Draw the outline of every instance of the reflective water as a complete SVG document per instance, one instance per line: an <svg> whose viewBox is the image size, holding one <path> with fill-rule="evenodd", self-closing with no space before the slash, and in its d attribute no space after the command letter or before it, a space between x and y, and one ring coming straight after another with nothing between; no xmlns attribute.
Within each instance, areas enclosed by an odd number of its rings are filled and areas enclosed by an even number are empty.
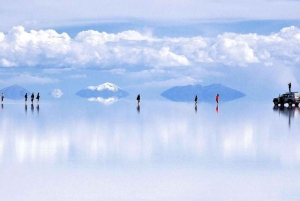
<svg viewBox="0 0 300 201"><path fill-rule="evenodd" d="M199 103L196 109L193 103L175 103L167 101L144 101L138 109L135 101L124 100L108 105L83 100L75 102L42 102L39 106L27 104L27 108L22 102L9 102L2 105L0 115L0 190L1 200L121 200L274 200L300 200L300 108L274 108L271 103L254 103L243 100L216 105Z"/></svg>

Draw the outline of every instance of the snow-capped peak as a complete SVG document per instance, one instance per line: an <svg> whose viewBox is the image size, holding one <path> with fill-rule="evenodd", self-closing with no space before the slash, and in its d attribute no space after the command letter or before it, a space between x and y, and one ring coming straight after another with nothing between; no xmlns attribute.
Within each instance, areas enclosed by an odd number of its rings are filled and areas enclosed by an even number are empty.
<svg viewBox="0 0 300 201"><path fill-rule="evenodd" d="M105 83L104 83L98 86L92 86L86 87L89 89L95 91L93 90L101 91L106 89L107 90L114 91L114 92L119 90L120 88L117 86L111 83L107 82Z"/></svg>

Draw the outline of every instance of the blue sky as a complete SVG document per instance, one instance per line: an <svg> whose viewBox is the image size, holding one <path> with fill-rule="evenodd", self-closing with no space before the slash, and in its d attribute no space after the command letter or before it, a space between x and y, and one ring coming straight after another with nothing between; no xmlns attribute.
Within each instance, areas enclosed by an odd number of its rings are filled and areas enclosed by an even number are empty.
<svg viewBox="0 0 300 201"><path fill-rule="evenodd" d="M71 95L90 85L98 85L108 81L116 84L134 95L140 92L152 92L156 95L170 87L179 85L220 83L244 92L250 97L262 96L266 98L286 91L288 82L292 82L292 88L296 90L300 88L299 83L300 41L300 1L238 1L234 0L216 1L145 1L141 2L129 0L125 1L114 0L110 1L42 1L4 1L0 11L0 19L5 19L0 26L0 88L14 84L18 84L32 90L38 90L45 94L54 89L61 89L65 95Z"/></svg>

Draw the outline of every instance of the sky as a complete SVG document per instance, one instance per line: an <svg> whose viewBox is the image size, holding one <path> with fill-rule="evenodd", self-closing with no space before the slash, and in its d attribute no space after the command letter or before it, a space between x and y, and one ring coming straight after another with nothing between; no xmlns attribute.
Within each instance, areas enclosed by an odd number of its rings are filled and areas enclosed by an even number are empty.
<svg viewBox="0 0 300 201"><path fill-rule="evenodd" d="M292 81L292 89L299 90L299 77L300 43L300 2L295 0L278 1L260 0L248 1L244 0L202 1L189 0L185 1L156 1L140 1L126 0L96 1L92 0L82 1L11 1L4 0L1 4L0 15L2 22L0 26L0 87L3 88L14 84L18 84L31 90L39 90L44 94L49 94L73 95L78 91L91 85L95 86L107 82L112 82L132 94L143 92L150 92L156 96L164 90L174 86L193 84L207 85L217 83L242 91L249 97L256 99L270 99L288 90L287 84Z"/></svg>

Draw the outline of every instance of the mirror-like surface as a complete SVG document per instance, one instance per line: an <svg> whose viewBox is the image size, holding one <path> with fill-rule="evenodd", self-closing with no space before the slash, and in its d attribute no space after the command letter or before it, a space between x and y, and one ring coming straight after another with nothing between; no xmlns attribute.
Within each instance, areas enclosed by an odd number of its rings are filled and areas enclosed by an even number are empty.
<svg viewBox="0 0 300 201"><path fill-rule="evenodd" d="M0 115L0 188L1 200L133 200L264 200L300 200L300 195L300 108L290 107L276 108L271 104L246 102L243 99L218 105L201 103L195 108L194 103L175 103L167 101L144 101L138 109L136 103L125 99L109 105L89 101L65 102L44 102L39 105L25 105L21 102L9 102L2 105Z"/></svg>

